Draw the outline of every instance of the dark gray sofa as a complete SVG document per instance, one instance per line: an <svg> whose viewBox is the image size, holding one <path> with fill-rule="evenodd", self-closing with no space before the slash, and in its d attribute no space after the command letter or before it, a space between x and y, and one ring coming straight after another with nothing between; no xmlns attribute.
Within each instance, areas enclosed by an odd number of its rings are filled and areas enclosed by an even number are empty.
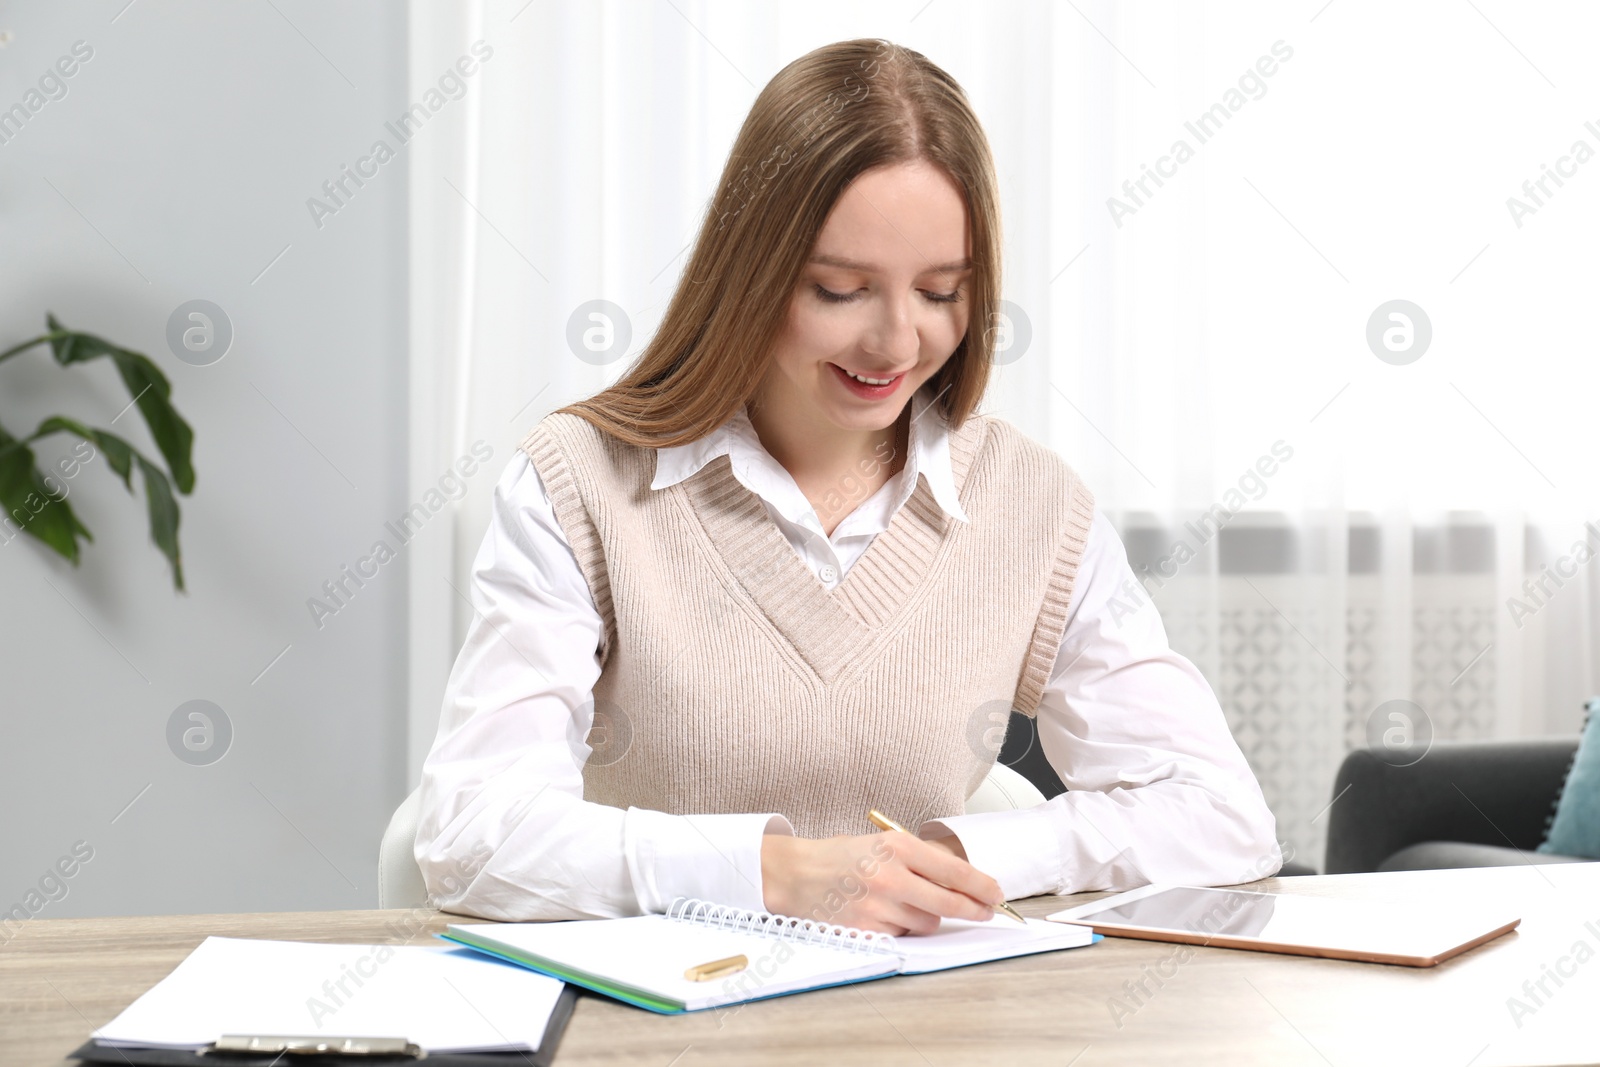
<svg viewBox="0 0 1600 1067"><path fill-rule="evenodd" d="M1410 766L1394 766L1365 749L1353 751L1344 760L1334 785L1325 858L1327 874L1489 866L1528 863L1585 862L1580 858L1533 852L1543 837L1578 744L1574 737L1509 741L1435 742L1422 758Z"/></svg>

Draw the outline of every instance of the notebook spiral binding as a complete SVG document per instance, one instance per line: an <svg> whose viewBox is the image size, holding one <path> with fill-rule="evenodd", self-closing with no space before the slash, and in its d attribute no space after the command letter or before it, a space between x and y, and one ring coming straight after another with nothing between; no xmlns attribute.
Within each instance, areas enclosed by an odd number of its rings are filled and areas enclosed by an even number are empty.
<svg viewBox="0 0 1600 1067"><path fill-rule="evenodd" d="M791 942L825 945L851 952L895 952L895 938L890 934L761 911L755 911L717 904L696 898L679 897L673 900L665 913L669 919L744 933L751 933Z"/></svg>

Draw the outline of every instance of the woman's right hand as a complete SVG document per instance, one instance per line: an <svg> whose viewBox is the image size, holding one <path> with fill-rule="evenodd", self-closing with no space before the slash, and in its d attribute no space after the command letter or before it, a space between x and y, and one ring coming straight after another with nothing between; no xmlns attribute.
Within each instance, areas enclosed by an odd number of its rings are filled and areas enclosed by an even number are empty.
<svg viewBox="0 0 1600 1067"><path fill-rule="evenodd" d="M1005 900L997 881L975 869L948 846L898 831L862 835L843 835L820 840L769 834L763 838L761 856L764 906L768 912L894 934L929 934L937 931L941 917L986 921L994 915L990 904Z"/></svg>

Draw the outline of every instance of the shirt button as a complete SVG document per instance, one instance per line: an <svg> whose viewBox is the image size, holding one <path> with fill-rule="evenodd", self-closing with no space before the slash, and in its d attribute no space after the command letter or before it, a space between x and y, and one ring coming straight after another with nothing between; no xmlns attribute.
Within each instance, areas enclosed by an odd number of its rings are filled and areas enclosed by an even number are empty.
<svg viewBox="0 0 1600 1067"><path fill-rule="evenodd" d="M825 583L833 583L837 577L837 571L834 566L825 564L819 569L818 574L821 580Z"/></svg>

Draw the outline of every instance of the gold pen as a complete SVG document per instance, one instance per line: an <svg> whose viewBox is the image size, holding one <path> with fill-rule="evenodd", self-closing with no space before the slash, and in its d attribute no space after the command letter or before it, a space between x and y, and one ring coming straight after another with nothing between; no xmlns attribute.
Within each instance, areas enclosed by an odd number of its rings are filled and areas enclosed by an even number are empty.
<svg viewBox="0 0 1600 1067"><path fill-rule="evenodd" d="M910 833L906 829L895 821L876 809L871 809L868 814L869 821L882 830ZM991 907L1005 914L1026 925L1026 920L1006 902L1003 901L997 904L990 904Z"/></svg>
<svg viewBox="0 0 1600 1067"><path fill-rule="evenodd" d="M692 981L706 981L740 972L748 966L748 959L744 954L738 955L694 966L685 971L685 978Z"/></svg>

